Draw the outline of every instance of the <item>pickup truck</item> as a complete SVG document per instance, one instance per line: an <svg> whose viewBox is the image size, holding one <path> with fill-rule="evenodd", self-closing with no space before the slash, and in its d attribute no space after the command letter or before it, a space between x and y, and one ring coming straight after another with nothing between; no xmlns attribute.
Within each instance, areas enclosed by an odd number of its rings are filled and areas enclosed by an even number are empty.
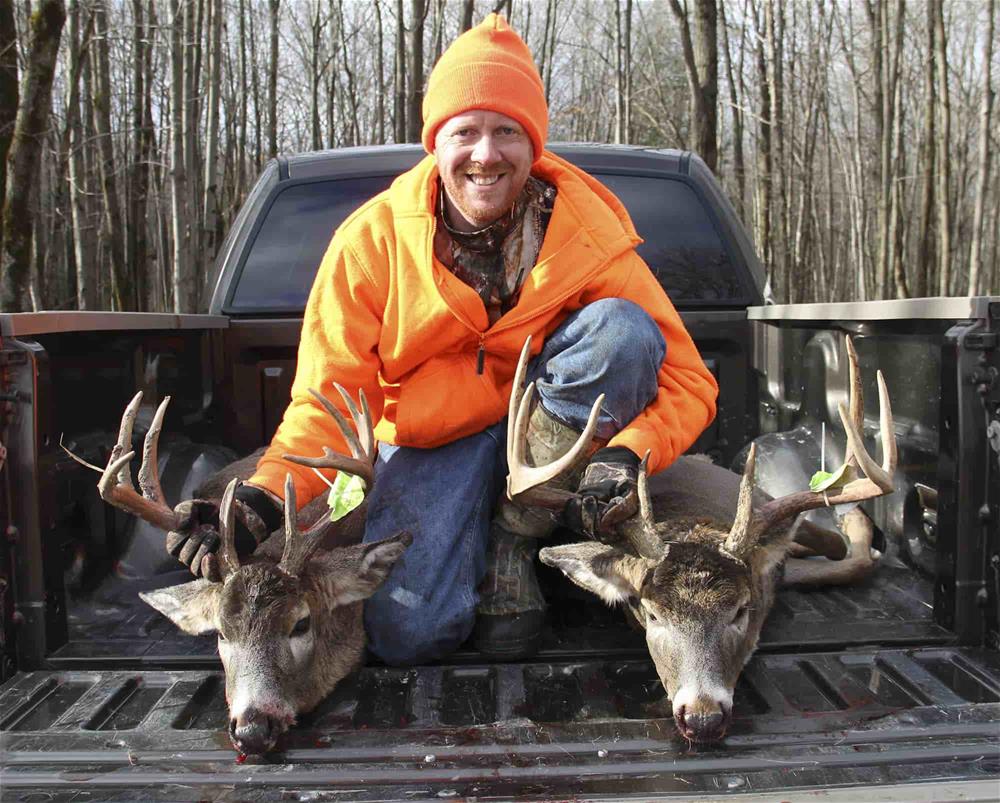
<svg viewBox="0 0 1000 803"><path fill-rule="evenodd" d="M93 474L67 457L60 444L103 466L125 405L138 389L146 392L134 436L140 443L158 399L172 396L158 462L168 503L185 499L210 472L268 442L289 399L305 297L331 234L348 213L421 158L414 145L352 149L277 158L266 167L231 228L205 290L207 314L52 312L0 315L0 517L4 531L0 555L0 790L4 800L357 800L492 799L988 800L1000 791L1000 296L778 306L766 303L763 269L733 208L704 164L692 153L629 147L565 145L553 149L602 180L624 201L645 241L638 249L672 298L721 387L718 416L692 449L725 466L740 467L746 444L758 438L764 488L773 494L803 488L820 464L824 434L840 435L836 403L847 396L842 341L853 335L867 388L880 367L891 391L900 456L894 494L864 504L884 555L876 573L856 585L810 591L783 590L736 691L733 726L723 744L693 747L678 736L642 638L621 615L575 589L556 571L541 568L550 606L543 650L524 663L490 664L468 648L438 664L393 669L370 662L292 729L280 753L239 764L226 732L226 708L214 638L186 636L138 599L137 592L181 582L187 576L163 549L163 534L101 503ZM865 431L877 430L877 401L870 392Z"/></svg>

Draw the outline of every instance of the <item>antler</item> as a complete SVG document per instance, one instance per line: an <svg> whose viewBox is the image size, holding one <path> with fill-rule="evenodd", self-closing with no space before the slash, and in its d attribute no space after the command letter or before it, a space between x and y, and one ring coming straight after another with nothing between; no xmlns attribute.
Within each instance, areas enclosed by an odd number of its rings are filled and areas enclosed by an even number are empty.
<svg viewBox="0 0 1000 803"><path fill-rule="evenodd" d="M507 456L509 473L507 480L508 497L520 503L561 511L570 500L580 498L576 492L542 485L575 465L591 442L605 395L600 395L593 405L584 431L570 450L556 461L542 466L529 466L525 457L528 422L535 385L531 382L525 390L521 391L526 375L531 343L529 335L522 349L513 382L508 413ZM659 557L662 552L661 540L656 536L646 477L648 451L640 466L639 479L640 515L620 525L620 531L642 557Z"/></svg>
<svg viewBox="0 0 1000 803"><path fill-rule="evenodd" d="M580 437L570 450L559 459L543 466L531 466L526 461L525 455L528 424L535 387L535 382L530 383L525 390L521 390L526 375L532 337L528 336L522 349L514 377L508 411L507 452L508 467L507 490L508 497L519 502L547 508L561 510L569 500L577 496L571 491L541 486L571 467L581 456L593 437L604 396L600 395L592 407L586 427Z"/></svg>
<svg viewBox="0 0 1000 803"><path fill-rule="evenodd" d="M762 535L785 519L816 508L860 501L890 493L894 490L893 477L897 461L897 450L889 395L881 371L877 371L880 411L880 435L883 451L883 460L881 466L867 453L860 430L863 420L863 394L857 363L857 356L852 340L847 338L850 384L850 406L839 403L838 408L847 438L847 450L843 470L853 472L855 466L865 475L825 491L801 491L769 501L754 512L751 505L756 448L751 448L744 472L736 518L726 542L726 550L737 556L743 556L758 543Z"/></svg>
<svg viewBox="0 0 1000 803"><path fill-rule="evenodd" d="M352 418L356 431L347 422L343 415L330 400L321 393L311 388L308 390L334 419L354 457L349 457L338 453L327 447L323 447L324 457L308 457L285 454L284 458L295 463L314 468L331 468L361 477L368 487L372 484L376 451L370 409L363 389L359 389L360 411L349 393L338 383L333 385L341 396Z"/></svg>
<svg viewBox="0 0 1000 803"><path fill-rule="evenodd" d="M122 417L117 443L112 449L107 466L103 469L93 465L78 457L60 442L64 450L72 459L102 475L98 483L100 497L110 504L132 514L162 529L169 531L177 529L180 517L165 503L157 468L157 446L164 416L170 397L165 397L157 409L145 438L142 461L138 474L141 495L136 491L130 476L129 463L136 452L130 451L133 425L139 409L143 395L140 390L126 408Z"/></svg>
<svg viewBox="0 0 1000 803"><path fill-rule="evenodd" d="M287 454L283 457L292 462L316 469L331 468L360 477L369 488L373 482L376 452L371 413L364 391L359 389L360 409L348 392L340 384L334 383L346 406L354 423L354 429L334 404L321 393L313 389L309 391L334 419L354 457L348 457L323 446L324 457L309 457ZM288 574L297 575L303 570L313 552L322 542L327 531L336 524L327 515L323 515L305 532L298 530L296 495L292 475L287 474L285 486L285 536L283 553L278 566Z"/></svg>

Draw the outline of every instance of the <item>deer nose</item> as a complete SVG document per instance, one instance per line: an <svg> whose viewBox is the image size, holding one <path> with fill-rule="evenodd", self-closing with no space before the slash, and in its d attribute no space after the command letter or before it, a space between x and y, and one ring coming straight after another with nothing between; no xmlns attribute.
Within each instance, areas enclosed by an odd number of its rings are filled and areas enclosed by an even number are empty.
<svg viewBox="0 0 1000 803"><path fill-rule="evenodd" d="M232 741L237 750L244 754L263 754L272 748L275 740L274 735L275 731L273 718L256 709L248 708L237 717L230 720L229 730Z"/></svg>
<svg viewBox="0 0 1000 803"><path fill-rule="evenodd" d="M687 739L694 742L715 742L722 739L728 726L728 714L722 705L713 702L709 705L699 706L698 710L693 710L682 705L675 714L675 721L682 735Z"/></svg>

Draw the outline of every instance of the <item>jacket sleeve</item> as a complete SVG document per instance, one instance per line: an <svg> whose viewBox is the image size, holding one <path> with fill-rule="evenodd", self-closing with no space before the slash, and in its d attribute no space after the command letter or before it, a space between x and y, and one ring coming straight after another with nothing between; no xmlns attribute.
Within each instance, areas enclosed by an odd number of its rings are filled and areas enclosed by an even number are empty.
<svg viewBox="0 0 1000 803"><path fill-rule="evenodd" d="M374 425L379 420L383 407L383 396L378 380L380 365L378 346L384 306L383 289L372 278L341 231L333 238L322 261L307 301L290 403L270 444L249 481L283 498L286 472L294 478L297 507L302 507L328 488L312 469L284 460L282 455L322 456L324 445L349 456L349 450L333 419L309 393L310 388L320 391L351 419L333 383L337 382L357 399L358 389L363 389L368 400ZM323 470L330 481L337 473L332 470Z"/></svg>
<svg viewBox="0 0 1000 803"><path fill-rule="evenodd" d="M609 445L627 447L641 457L650 449L649 471L654 473L666 468L690 446L715 417L718 392L717 382L702 360L695 345L668 296L643 260L633 251L623 257L628 263L622 271L624 279L617 288L599 283L585 294L584 304L608 296L624 298L642 307L658 325L666 342L666 355L658 373L658 390L655 399L631 422L610 440Z"/></svg>

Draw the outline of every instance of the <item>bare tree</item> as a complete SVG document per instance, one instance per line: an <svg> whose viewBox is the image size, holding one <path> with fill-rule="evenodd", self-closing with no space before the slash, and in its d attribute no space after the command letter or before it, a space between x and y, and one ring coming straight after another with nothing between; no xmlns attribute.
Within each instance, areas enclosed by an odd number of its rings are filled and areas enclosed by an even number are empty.
<svg viewBox="0 0 1000 803"><path fill-rule="evenodd" d="M0 310L12 312L23 309L25 290L30 268L33 219L30 210L30 197L37 178L43 140L48 130L52 86L61 35L66 13L62 0L40 0L31 20L23 89L20 93L14 132L7 156L7 173L3 206L0 218Z"/></svg>
<svg viewBox="0 0 1000 803"><path fill-rule="evenodd" d="M463 0L462 5L462 13L460 25L460 33L470 30L473 24L473 20L475 11L475 0Z"/></svg>
<svg viewBox="0 0 1000 803"><path fill-rule="evenodd" d="M717 166L717 119L718 79L717 15L716 0L693 0L693 33L686 1L681 6L681 0L670 0L670 7L679 25L685 65L690 90L691 106L691 146L714 172Z"/></svg>
<svg viewBox="0 0 1000 803"><path fill-rule="evenodd" d="M987 25L983 48L983 88L979 114L979 130L977 154L978 178L971 237L969 268L969 295L979 294L981 277L983 273L982 246L984 221L991 160L989 137L991 112L993 93L991 82L991 69L995 23L995 0L988 0L987 11Z"/></svg>
<svg viewBox="0 0 1000 803"><path fill-rule="evenodd" d="M280 6L280 0L268 0L268 5L270 16L270 56L268 76L268 151L270 158L274 158L278 154L277 137L277 119L278 115L277 106L277 78L278 74Z"/></svg>
<svg viewBox="0 0 1000 803"><path fill-rule="evenodd" d="M192 312L194 303L194 274L190 249L191 210L188 201L188 183L187 166L184 150L184 106L185 102L186 68L184 37L184 0L171 0L171 112L171 220L173 236L172 245L173 269L171 287L174 312Z"/></svg>
<svg viewBox="0 0 1000 803"><path fill-rule="evenodd" d="M429 6L428 0L411 0L411 24L409 42L410 63L408 68L409 80L407 99L407 113L406 141L419 142L421 137L424 70L423 43L424 25Z"/></svg>
<svg viewBox="0 0 1000 803"><path fill-rule="evenodd" d="M107 10L104 0L95 0L93 11L95 26L95 42L91 50L95 92L90 100L95 128L97 132L98 160L103 205L102 226L102 239L107 246L110 259L112 300L115 307L120 310L136 309L132 273L126 270L124 234L111 127L111 83L109 53Z"/></svg>
<svg viewBox="0 0 1000 803"><path fill-rule="evenodd" d="M624 10L621 7L620 0L614 0L615 18L616 91L615 100L615 128L614 141L619 144L631 142L631 92L632 88L631 65L631 40L632 0L626 0Z"/></svg>
<svg viewBox="0 0 1000 803"><path fill-rule="evenodd" d="M209 26L211 38L209 49L208 107L207 138L205 148L205 163L202 205L202 227L204 235L205 251L204 257L209 261L214 260L218 240L221 234L221 221L219 215L218 158L219 154L220 118L221 69L223 54L222 49L223 5L222 0L209 0Z"/></svg>
<svg viewBox="0 0 1000 803"><path fill-rule="evenodd" d="M396 0L395 6L396 12L396 27L394 57L394 138L397 143L407 142L407 129L406 48L403 0Z"/></svg>
<svg viewBox="0 0 1000 803"><path fill-rule="evenodd" d="M18 80L17 45L13 0L0 0L0 199L5 197L7 163L7 156L13 136L19 97Z"/></svg>
<svg viewBox="0 0 1000 803"><path fill-rule="evenodd" d="M951 202L950 194L951 174L950 148L951 144L951 107L948 74L947 45L944 21L943 0L929 0L934 14L935 40L935 53L938 99L937 158L938 253L938 294L943 295L950 294L952 281Z"/></svg>

